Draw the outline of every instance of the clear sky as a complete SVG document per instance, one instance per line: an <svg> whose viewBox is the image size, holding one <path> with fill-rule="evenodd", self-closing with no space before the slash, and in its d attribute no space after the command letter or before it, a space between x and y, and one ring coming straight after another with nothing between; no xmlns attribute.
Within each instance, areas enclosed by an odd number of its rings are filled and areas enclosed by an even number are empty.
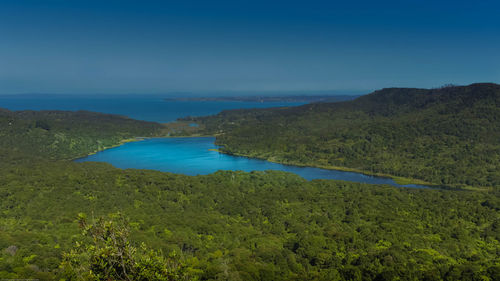
<svg viewBox="0 0 500 281"><path fill-rule="evenodd" d="M433 87L448 83L463 84L478 82L500 82L500 1L424 1L355 1L275 1L269 0L235 1L193 1L63 0L0 0L0 94L31 93L167 93L175 91L240 91L365 90L396 86L411 87Z"/></svg>

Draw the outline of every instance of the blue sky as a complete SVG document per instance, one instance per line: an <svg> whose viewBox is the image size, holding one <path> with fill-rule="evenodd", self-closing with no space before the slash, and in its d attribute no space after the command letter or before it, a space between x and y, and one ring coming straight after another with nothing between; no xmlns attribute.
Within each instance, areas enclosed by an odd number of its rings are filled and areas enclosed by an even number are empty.
<svg viewBox="0 0 500 281"><path fill-rule="evenodd" d="M166 93L182 91L203 92L232 91L236 93L251 91L366 91L386 87L433 87L448 83L463 84L478 82L500 82L500 1L492 1L240 1L110 1L0 0L0 94L32 93Z"/></svg>

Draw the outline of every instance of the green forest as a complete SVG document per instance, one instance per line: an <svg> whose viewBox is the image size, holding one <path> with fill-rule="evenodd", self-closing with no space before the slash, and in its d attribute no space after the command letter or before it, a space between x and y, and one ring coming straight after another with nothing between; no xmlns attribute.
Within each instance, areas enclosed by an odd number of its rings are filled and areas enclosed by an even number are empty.
<svg viewBox="0 0 500 281"><path fill-rule="evenodd" d="M433 89L393 88L383 89L351 101L332 103L314 103L298 107L223 111L219 115L190 119L203 125L205 134L215 134L222 152L238 155L261 158L282 163L361 171L368 174L385 175L409 182L423 183L458 188L496 188L500 186L500 84L473 84L468 86L455 86Z"/></svg>
<svg viewBox="0 0 500 281"><path fill-rule="evenodd" d="M434 90L386 89L350 102L312 104L294 108L227 111L216 116L196 119L205 134L217 134L217 141L225 152L259 157L283 162L347 167L404 177L452 187L480 187L476 189L416 189L328 180L308 181L294 174L276 171L250 172L221 171L205 176L188 176L148 170L120 169L104 163L75 163L70 160L137 138L163 136L169 131L161 124L133 120L125 117L87 112L41 111L0 112L0 279L26 278L44 280L500 280L500 270L499 107L500 86L487 84Z"/></svg>
<svg viewBox="0 0 500 281"><path fill-rule="evenodd" d="M160 136L164 134L164 127L157 123L134 120L130 118L107 114L96 113L85 111L72 112L66 111L22 111L14 112L0 108L0 154L4 157L13 156L19 158L30 158L37 157L54 160L71 159L86 156L90 153L96 152L119 144L123 141L138 137L149 137Z"/></svg>

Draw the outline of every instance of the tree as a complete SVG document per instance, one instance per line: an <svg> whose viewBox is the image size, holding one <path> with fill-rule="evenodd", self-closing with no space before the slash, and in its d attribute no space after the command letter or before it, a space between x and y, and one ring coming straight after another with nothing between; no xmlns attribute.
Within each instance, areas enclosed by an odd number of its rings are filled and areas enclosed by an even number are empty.
<svg viewBox="0 0 500 281"><path fill-rule="evenodd" d="M168 258L164 257L160 251L149 250L143 242L139 248L134 247L129 239L129 231L128 222L120 213L111 215L111 220L100 218L89 224L84 214L79 214L78 218L79 224L82 229L82 234L86 239L76 242L75 248L63 255L63 261L61 265L62 275L70 280L127 280L134 281L159 280L163 281L182 280L193 280L187 272L187 268L173 251Z"/></svg>

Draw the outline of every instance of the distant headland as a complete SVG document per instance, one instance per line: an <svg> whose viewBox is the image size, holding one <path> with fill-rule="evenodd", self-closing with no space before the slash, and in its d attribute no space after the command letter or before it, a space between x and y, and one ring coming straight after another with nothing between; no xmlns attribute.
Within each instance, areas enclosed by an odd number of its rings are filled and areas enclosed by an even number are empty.
<svg viewBox="0 0 500 281"><path fill-rule="evenodd" d="M306 103L315 102L332 102L353 100L361 95L290 95L288 96L241 96L237 97L233 96L203 97L182 97L166 98L163 100L170 101L200 101L219 102L223 101L234 102L308 102Z"/></svg>

